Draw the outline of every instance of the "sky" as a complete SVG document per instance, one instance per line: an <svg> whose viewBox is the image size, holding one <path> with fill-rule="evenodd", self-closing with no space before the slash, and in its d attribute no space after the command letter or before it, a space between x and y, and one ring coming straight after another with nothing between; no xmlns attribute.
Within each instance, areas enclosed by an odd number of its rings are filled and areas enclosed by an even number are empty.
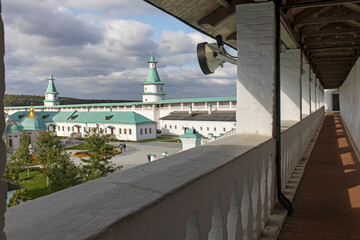
<svg viewBox="0 0 360 240"><path fill-rule="evenodd" d="M93 99L108 99L141 100L143 89L142 83L146 80L150 50L154 53L161 81L165 83L164 89L167 93L166 99L202 97L236 96L236 67L226 63L223 68L219 69L212 75L203 75L197 62L196 45L201 42L211 42L215 41L141 0L6 0L2 0L2 14L5 30L5 50L6 94L44 95L48 83L47 77L53 72L56 87L61 97L69 97Z"/></svg>

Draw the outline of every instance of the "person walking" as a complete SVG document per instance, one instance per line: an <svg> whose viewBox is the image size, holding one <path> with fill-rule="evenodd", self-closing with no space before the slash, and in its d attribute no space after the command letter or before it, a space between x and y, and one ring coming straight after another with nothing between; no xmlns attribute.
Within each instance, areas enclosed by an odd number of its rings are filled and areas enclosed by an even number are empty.
<svg viewBox="0 0 360 240"><path fill-rule="evenodd" d="M123 147L125 153L126 150L126 144L124 142Z"/></svg>
<svg viewBox="0 0 360 240"><path fill-rule="evenodd" d="M147 155L148 162L152 161L151 160L151 156L152 155L148 154Z"/></svg>
<svg viewBox="0 0 360 240"><path fill-rule="evenodd" d="M121 153L123 149L123 144L121 142L119 146Z"/></svg>

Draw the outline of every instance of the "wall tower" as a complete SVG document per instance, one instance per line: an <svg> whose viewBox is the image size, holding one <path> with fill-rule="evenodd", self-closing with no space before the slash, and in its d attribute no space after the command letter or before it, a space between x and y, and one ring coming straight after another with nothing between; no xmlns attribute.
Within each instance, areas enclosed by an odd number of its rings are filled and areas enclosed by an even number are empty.
<svg viewBox="0 0 360 240"><path fill-rule="evenodd" d="M159 75L156 68L156 64L157 62L155 61L153 53L151 51L151 57L149 62L149 70L146 81L143 83L144 87L144 93L142 94L143 98L143 102L158 102L156 101L164 100L166 94L163 90L163 86L164 84L160 79Z"/></svg>
<svg viewBox="0 0 360 240"><path fill-rule="evenodd" d="M52 74L50 74L48 78L49 82L47 89L45 93L44 107L45 106L52 106L59 105L58 94L59 94L56 89L54 82L55 79L54 79Z"/></svg>

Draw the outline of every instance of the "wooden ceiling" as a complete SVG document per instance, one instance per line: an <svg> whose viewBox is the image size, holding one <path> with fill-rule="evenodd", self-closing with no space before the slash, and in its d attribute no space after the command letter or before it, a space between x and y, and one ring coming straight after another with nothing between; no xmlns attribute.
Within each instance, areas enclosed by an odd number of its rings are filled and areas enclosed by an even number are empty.
<svg viewBox="0 0 360 240"><path fill-rule="evenodd" d="M360 0L283 0L281 9L282 27L282 39L286 35L291 36L296 42L296 44L287 44L290 49L295 47L302 48L304 55L310 64L313 70L319 78L324 88L336 88L341 86L360 54ZM242 4L255 2L264 2L264 0L143 0L168 13L201 32L213 37L219 34L222 35L225 42L236 49L236 30L235 7L238 4ZM287 30L291 34L284 33Z"/></svg>

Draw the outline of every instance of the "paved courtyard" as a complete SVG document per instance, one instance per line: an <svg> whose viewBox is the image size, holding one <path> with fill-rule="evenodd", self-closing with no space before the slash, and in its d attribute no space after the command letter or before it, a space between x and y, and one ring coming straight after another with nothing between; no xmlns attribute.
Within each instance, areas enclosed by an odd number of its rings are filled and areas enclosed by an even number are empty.
<svg viewBox="0 0 360 240"><path fill-rule="evenodd" d="M122 170L128 169L135 166L146 163L148 162L147 158L147 154L155 154L157 158L162 156L162 152L165 151L170 155L174 154L182 149L182 145L183 144L179 143L155 141L153 142L147 142L143 143L135 142L126 142L126 151L114 156L111 161L117 165L123 166ZM70 150L66 152L68 152L71 158L75 163L80 164L81 162L80 158L72 156L77 150ZM109 143L117 147L119 146L120 142L112 142ZM77 142L78 144L82 142Z"/></svg>

